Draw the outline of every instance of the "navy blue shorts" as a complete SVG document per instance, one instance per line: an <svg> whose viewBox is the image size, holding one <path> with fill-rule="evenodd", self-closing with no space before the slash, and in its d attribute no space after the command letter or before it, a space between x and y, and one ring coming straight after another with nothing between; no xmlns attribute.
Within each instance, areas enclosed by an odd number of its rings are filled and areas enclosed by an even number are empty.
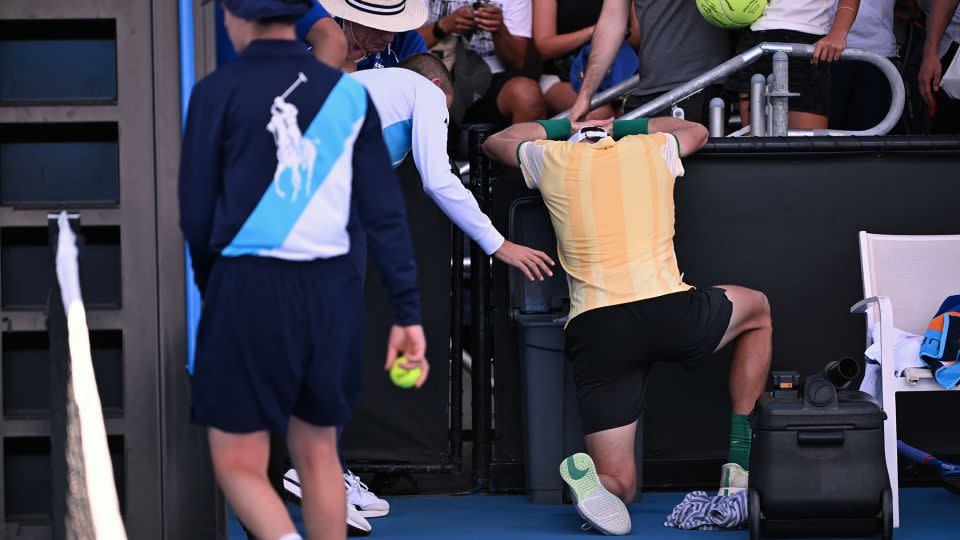
<svg viewBox="0 0 960 540"><path fill-rule="evenodd" d="M255 257L220 258L213 268L205 297L198 333L192 392L193 399L192 416L195 423L234 433L247 433L264 430L285 434L291 416L317 426L338 426L346 423L360 387L361 370L350 364L362 360L354 355L358 333L362 327L363 286L360 271L348 256L325 260L295 262Z"/></svg>

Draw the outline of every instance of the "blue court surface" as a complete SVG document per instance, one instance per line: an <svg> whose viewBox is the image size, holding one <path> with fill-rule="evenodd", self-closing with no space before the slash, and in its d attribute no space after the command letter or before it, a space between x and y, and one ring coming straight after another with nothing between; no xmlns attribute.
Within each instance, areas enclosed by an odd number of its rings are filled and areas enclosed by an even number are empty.
<svg viewBox="0 0 960 540"><path fill-rule="evenodd" d="M518 539L601 538L600 533L580 531L581 520L571 505L535 505L528 502L525 496L472 495L462 497L444 496L390 497L391 515L371 520L374 529L370 538L423 539L458 539L509 540ZM960 539L960 498L939 488L901 489L901 527L894 532L894 539ZM748 538L748 531L682 531L664 527L663 522L675 504L682 500L683 493L644 493L643 501L630 507L633 526L630 536L642 537L647 540L692 539L709 540L712 536L727 540ZM230 525L230 540L240 540L246 538L235 518ZM300 524L300 509L291 505L291 513Z"/></svg>

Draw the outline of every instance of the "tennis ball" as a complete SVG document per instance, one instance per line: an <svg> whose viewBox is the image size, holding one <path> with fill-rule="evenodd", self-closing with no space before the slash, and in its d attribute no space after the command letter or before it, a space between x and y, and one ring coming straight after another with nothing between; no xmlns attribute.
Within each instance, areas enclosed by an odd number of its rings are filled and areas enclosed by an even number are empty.
<svg viewBox="0 0 960 540"><path fill-rule="evenodd" d="M419 367L407 368L400 365L407 362L407 358L400 356L394 362L389 373L391 380L396 386L406 389L412 388L420 378L423 369Z"/></svg>
<svg viewBox="0 0 960 540"><path fill-rule="evenodd" d="M701 13L706 20L715 26L727 29L736 29L748 26L757 20L763 13L767 6L768 0L697 0L696 4Z"/></svg>

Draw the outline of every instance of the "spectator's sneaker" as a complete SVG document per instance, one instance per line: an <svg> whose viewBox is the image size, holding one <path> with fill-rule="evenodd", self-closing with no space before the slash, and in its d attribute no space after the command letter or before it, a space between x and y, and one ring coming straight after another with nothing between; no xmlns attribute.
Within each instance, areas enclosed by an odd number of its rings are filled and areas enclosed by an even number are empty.
<svg viewBox="0 0 960 540"><path fill-rule="evenodd" d="M559 467L562 478L570 488L578 513L590 526L607 535L625 535L631 531L631 520L628 510L621 500L603 487L597 474L592 459L586 453L577 453L564 460Z"/></svg>
<svg viewBox="0 0 960 540"><path fill-rule="evenodd" d="M348 499L346 503L346 523L349 536L366 536L371 533L372 527L355 506ZM290 469L285 474L283 480L283 486L288 498L292 498L295 502L299 503L302 499L302 492L298 472L294 469Z"/></svg>
<svg viewBox="0 0 960 540"><path fill-rule="evenodd" d="M726 496L734 495L739 492L744 491L748 488L749 473L736 463L728 463L722 466L721 486L717 495Z"/></svg>
<svg viewBox="0 0 960 540"><path fill-rule="evenodd" d="M359 513L366 518L373 518L386 516L389 512L390 506L388 502L378 497L373 493L369 489L358 477L348 470L344 475L344 480L348 502L354 505L359 509Z"/></svg>

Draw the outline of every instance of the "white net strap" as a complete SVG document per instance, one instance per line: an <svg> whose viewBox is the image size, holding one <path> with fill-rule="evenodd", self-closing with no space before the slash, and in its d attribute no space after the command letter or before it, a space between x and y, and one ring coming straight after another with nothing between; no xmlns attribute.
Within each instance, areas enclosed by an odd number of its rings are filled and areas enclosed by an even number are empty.
<svg viewBox="0 0 960 540"><path fill-rule="evenodd" d="M83 475L70 474L72 481L84 481L86 486L71 486L71 489L85 487L93 529L93 538L99 540L126 540L126 534L120 513L101 405L93 368L88 331L79 280L76 237L71 228L65 211L58 216L59 233L56 260L56 272L67 320L68 342L70 357L70 374L68 386L68 408L75 404L82 452ZM72 438L69 433L74 428L68 427L68 439Z"/></svg>

